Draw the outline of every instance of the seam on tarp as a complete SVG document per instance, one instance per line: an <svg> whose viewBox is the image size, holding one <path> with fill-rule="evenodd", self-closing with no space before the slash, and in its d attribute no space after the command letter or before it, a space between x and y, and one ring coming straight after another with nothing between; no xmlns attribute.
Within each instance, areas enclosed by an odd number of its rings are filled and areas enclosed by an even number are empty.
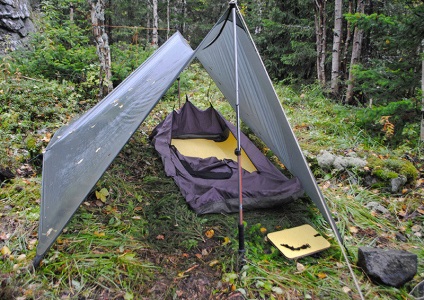
<svg viewBox="0 0 424 300"><path fill-rule="evenodd" d="M204 50L211 46L211 45L215 43L215 42L219 37L222 33L228 20L231 13L231 9L228 9L228 12L223 25L222 26L217 36L206 46L201 50Z"/></svg>

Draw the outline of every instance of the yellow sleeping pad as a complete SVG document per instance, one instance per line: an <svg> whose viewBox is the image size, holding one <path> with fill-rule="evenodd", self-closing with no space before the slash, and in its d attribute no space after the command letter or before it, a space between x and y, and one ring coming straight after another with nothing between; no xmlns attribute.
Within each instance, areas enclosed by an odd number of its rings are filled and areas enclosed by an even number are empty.
<svg viewBox="0 0 424 300"><path fill-rule="evenodd" d="M278 248L283 254L283 255L289 259L294 259L310 255L321 251L330 248L330 243L323 237L312 227L309 224L300 226L275 232L269 233L267 236L274 246Z"/></svg>
<svg viewBox="0 0 424 300"><path fill-rule="evenodd" d="M237 142L233 134L231 132L228 137L225 141L220 142L216 142L212 140L198 138L188 139L172 139L171 144L175 146L180 153L185 156L202 158L215 157L219 159L231 159L237 162L237 158L234 152L237 147ZM252 162L243 149L242 148L241 161L242 168L249 172L257 171L256 167L254 166Z"/></svg>

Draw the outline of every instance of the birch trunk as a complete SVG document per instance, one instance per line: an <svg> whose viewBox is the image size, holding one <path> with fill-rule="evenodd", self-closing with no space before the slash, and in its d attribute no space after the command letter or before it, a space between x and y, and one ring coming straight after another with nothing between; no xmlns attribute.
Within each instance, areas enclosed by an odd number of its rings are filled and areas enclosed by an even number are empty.
<svg viewBox="0 0 424 300"><path fill-rule="evenodd" d="M158 45L158 0L153 0L153 22L152 41L152 45L155 47L159 46Z"/></svg>
<svg viewBox="0 0 424 300"><path fill-rule="evenodd" d="M331 92L333 96L338 97L339 93L340 85L340 54L342 34L342 0L335 0L335 18L333 34L332 62L331 85Z"/></svg>
<svg viewBox="0 0 424 300"><path fill-rule="evenodd" d="M351 63L350 61L349 74L348 85L346 93L346 103L351 104L355 104L353 97L353 92L355 84L355 77L353 73L353 69L355 65L359 63L361 53L364 31L357 26L355 26L353 38L352 50ZM359 0L358 3L357 10L360 14L364 14L365 8L365 0Z"/></svg>
<svg viewBox="0 0 424 300"><path fill-rule="evenodd" d="M97 52L100 61L99 82L99 94L98 96L100 100L105 96L112 91L113 87L111 79L112 75L111 70L111 60L110 49L108 41L108 36L105 30L105 13L104 15L105 4L104 0L98 0L96 1L90 1L91 7L91 17L93 28L93 33L95 40Z"/></svg>
<svg viewBox="0 0 424 300"><path fill-rule="evenodd" d="M315 0L315 25L316 35L317 57L317 70L318 80L322 87L326 85L325 69L326 43L326 13L325 15L326 7L326 0Z"/></svg>
<svg viewBox="0 0 424 300"><path fill-rule="evenodd" d="M170 32L170 2L171 1L167 0L167 40L168 40Z"/></svg>

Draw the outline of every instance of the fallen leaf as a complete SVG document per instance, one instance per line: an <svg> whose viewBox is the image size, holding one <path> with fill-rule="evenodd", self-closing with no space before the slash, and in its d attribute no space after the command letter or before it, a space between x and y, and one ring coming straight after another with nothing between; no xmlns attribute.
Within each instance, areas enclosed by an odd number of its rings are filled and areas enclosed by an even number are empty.
<svg viewBox="0 0 424 300"><path fill-rule="evenodd" d="M217 260L211 260L213 261L209 262L209 266L212 267L219 263L219 261Z"/></svg>
<svg viewBox="0 0 424 300"><path fill-rule="evenodd" d="M418 207L417 212L424 215L424 210L419 208Z"/></svg>
<svg viewBox="0 0 424 300"><path fill-rule="evenodd" d="M3 246L0 251L2 255L10 255L11 253L10 249L6 246Z"/></svg>
<svg viewBox="0 0 424 300"><path fill-rule="evenodd" d="M198 253L194 255L199 259L202 259L202 254Z"/></svg>
<svg viewBox="0 0 424 300"><path fill-rule="evenodd" d="M28 250L32 250L35 246L35 244L36 244L38 240L36 239L33 239L29 240L29 241L27 246Z"/></svg>
<svg viewBox="0 0 424 300"><path fill-rule="evenodd" d="M201 253L204 257L205 256L209 255L209 251L207 249L203 249Z"/></svg>
<svg viewBox="0 0 424 300"><path fill-rule="evenodd" d="M211 229L205 232L205 236L210 239L211 238L214 236L214 231L215 230Z"/></svg>
<svg viewBox="0 0 424 300"><path fill-rule="evenodd" d="M134 299L134 295L128 292L126 292L124 296L124 300L133 300Z"/></svg>
<svg viewBox="0 0 424 300"><path fill-rule="evenodd" d="M319 279L323 279L327 277L327 274L323 273L318 273L317 275Z"/></svg>
<svg viewBox="0 0 424 300"><path fill-rule="evenodd" d="M94 234L95 236L100 237L104 237L105 235L105 233L103 232L95 231Z"/></svg>
<svg viewBox="0 0 424 300"><path fill-rule="evenodd" d="M295 266L297 266L297 270L300 272L302 272L306 269L305 266L298 262L297 261L297 265Z"/></svg>
<svg viewBox="0 0 424 300"><path fill-rule="evenodd" d="M267 230L265 227L261 227L260 230L261 233L264 234L268 231Z"/></svg>
<svg viewBox="0 0 424 300"><path fill-rule="evenodd" d="M414 232L418 232L422 230L422 227L420 225L417 224L413 226L412 225L411 230Z"/></svg>
<svg viewBox="0 0 424 300"><path fill-rule="evenodd" d="M398 212L397 215L402 218L404 218L405 217L407 213L403 210L402 210Z"/></svg>
<svg viewBox="0 0 424 300"><path fill-rule="evenodd" d="M160 234L156 236L156 240L164 240L165 238L165 236L161 234Z"/></svg>
<svg viewBox="0 0 424 300"><path fill-rule="evenodd" d="M324 182L324 184L322 185L322 189L327 189L331 186L331 182L329 181L328 181Z"/></svg>
<svg viewBox="0 0 424 300"><path fill-rule="evenodd" d="M343 292L347 294L351 292L351 289L349 287L345 286L342 288Z"/></svg>
<svg viewBox="0 0 424 300"><path fill-rule="evenodd" d="M26 259L26 255L24 254L19 255L16 259L16 260L20 262L25 260Z"/></svg>
<svg viewBox="0 0 424 300"><path fill-rule="evenodd" d="M271 290L277 294L280 295L284 294L283 293L283 289L279 287L275 287L274 285Z"/></svg>
<svg viewBox="0 0 424 300"><path fill-rule="evenodd" d="M10 236L10 234L5 234L7 233L4 232L0 233L0 240L8 240Z"/></svg>
<svg viewBox="0 0 424 300"><path fill-rule="evenodd" d="M52 133L48 132L46 134L42 139L42 141L46 142L46 143L50 142L51 138L51 134Z"/></svg>
<svg viewBox="0 0 424 300"><path fill-rule="evenodd" d="M404 226L400 226L399 229L400 232L405 232L406 231L406 227Z"/></svg>
<svg viewBox="0 0 424 300"><path fill-rule="evenodd" d="M349 227L349 231L354 234L357 233L358 233L358 228L354 226L350 226L352 227Z"/></svg>
<svg viewBox="0 0 424 300"><path fill-rule="evenodd" d="M105 188L103 188L99 191L95 191L95 195L97 199L103 202L103 203L106 202L106 199L109 195L109 193L107 189Z"/></svg>
<svg viewBox="0 0 424 300"><path fill-rule="evenodd" d="M133 216L132 219L137 220L141 220L141 217L139 216Z"/></svg>
<svg viewBox="0 0 424 300"><path fill-rule="evenodd" d="M183 291L179 290L177 290L176 293L177 296L180 297L183 295Z"/></svg>
<svg viewBox="0 0 424 300"><path fill-rule="evenodd" d="M230 243L231 241L229 237L224 237L224 243L223 241L222 245L226 245Z"/></svg>

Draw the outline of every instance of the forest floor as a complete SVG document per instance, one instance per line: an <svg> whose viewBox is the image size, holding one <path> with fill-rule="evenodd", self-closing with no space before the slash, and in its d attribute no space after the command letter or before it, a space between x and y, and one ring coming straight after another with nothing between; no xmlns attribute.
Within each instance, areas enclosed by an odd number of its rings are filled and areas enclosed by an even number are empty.
<svg viewBox="0 0 424 300"><path fill-rule="evenodd" d="M246 212L244 217L246 228L246 253L242 269L238 256L237 227L238 215L226 214L198 216L189 208L174 182L165 176L161 160L148 140L148 133L174 104L165 103L158 106L123 149L84 201L46 256L37 270L32 269L32 260L35 256L40 208L41 170L40 160L11 160L11 165L4 165L16 176L1 183L0 192L0 299L281 299L359 299L353 280L330 228L313 203L305 197L278 208ZM290 100L285 108L302 148L307 151L306 155L349 251L349 258L365 299L413 299L408 295L412 288L424 279L422 236L424 231L424 163L422 149L406 148L391 150L360 135L351 122L354 110L330 105L330 101L311 94L302 97L279 90L281 98ZM316 156L322 149L339 154L354 152L364 158L377 157L381 159L400 158L408 154L419 174L398 192L392 193L384 186L369 187L363 177L372 173L368 169L338 171L321 169L316 162ZM418 271L413 280L398 289L374 283L356 266L357 249L362 246L410 251L418 256ZM295 260L286 259L266 238L267 233L310 223L332 244L330 248L314 255ZM386 208L385 212L370 210L366 205L371 202L376 202ZM230 108L216 101L214 105L226 115ZM9 143L12 134L3 130L2 141ZM278 164L265 146L262 151ZM209 103L200 99L206 107ZM42 132L39 139L47 136Z"/></svg>

